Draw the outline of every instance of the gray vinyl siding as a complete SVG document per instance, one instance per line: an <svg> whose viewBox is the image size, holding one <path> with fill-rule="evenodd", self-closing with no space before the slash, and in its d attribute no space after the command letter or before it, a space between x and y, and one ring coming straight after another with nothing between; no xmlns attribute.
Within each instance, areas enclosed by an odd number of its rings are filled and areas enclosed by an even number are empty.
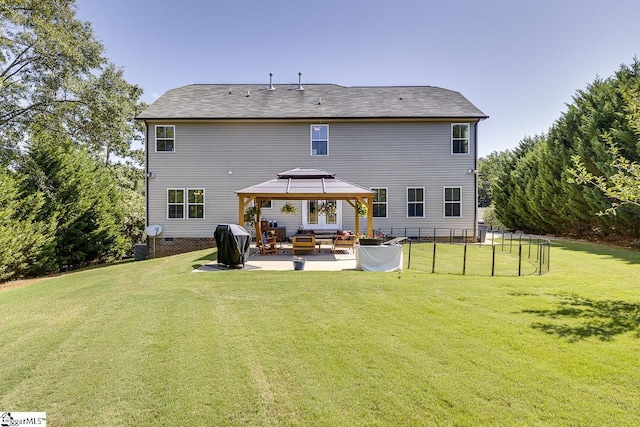
<svg viewBox="0 0 640 427"><path fill-rule="evenodd" d="M154 123L149 121L148 170L156 176L148 178L148 222L163 225L162 237L212 237L218 223L238 223L238 200L235 191L276 177L277 173L298 167L323 169L335 173L337 177L366 188L387 187L387 218L374 218L374 228L474 228L476 204L475 176L466 171L475 168L475 125L470 121L469 155L451 154L451 121L416 123L322 123L312 120L308 122L288 123L195 123L161 122L175 125L175 152L155 152ZM205 188L205 219L167 219L167 188ZM329 124L329 156L310 156L310 124ZM406 187L425 187L425 218L407 218ZM443 187L462 187L462 218L444 218ZM263 217L277 220L280 226L286 226L288 235L293 234L301 224L301 209L297 215L283 215L278 211L283 202L273 201L273 208L263 210ZM343 201L342 229L354 229L353 209ZM366 227L366 219L361 219L361 228Z"/></svg>

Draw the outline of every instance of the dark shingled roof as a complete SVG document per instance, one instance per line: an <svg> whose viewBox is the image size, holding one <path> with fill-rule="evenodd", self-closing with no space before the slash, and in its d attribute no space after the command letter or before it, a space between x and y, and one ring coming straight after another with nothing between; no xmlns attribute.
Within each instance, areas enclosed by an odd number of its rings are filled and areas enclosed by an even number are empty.
<svg viewBox="0 0 640 427"><path fill-rule="evenodd" d="M304 84L304 90L297 90L298 85L276 85L276 90L267 90L267 85L238 84L224 85L195 84L169 90L136 117L141 120L156 119L273 119L404 118L470 118L483 119L488 117L458 92L429 86L346 87L333 84Z"/></svg>

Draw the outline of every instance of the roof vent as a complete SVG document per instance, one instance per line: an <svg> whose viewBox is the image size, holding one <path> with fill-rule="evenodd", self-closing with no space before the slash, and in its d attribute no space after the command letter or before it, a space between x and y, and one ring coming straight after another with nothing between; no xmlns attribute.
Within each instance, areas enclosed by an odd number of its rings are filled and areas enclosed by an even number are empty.
<svg viewBox="0 0 640 427"><path fill-rule="evenodd" d="M304 89L301 83L301 78L302 74L300 71L298 74L299 80L299 82L298 86L296 90L298 90L303 91Z"/></svg>
<svg viewBox="0 0 640 427"><path fill-rule="evenodd" d="M247 90L247 94L246 97L250 97L250 90Z"/></svg>
<svg viewBox="0 0 640 427"><path fill-rule="evenodd" d="M321 96L318 96L318 105L321 105L322 103L322 101Z"/></svg>
<svg viewBox="0 0 640 427"><path fill-rule="evenodd" d="M272 81L273 73L269 73L270 81L269 85L267 89L271 91L277 89L273 86Z"/></svg>

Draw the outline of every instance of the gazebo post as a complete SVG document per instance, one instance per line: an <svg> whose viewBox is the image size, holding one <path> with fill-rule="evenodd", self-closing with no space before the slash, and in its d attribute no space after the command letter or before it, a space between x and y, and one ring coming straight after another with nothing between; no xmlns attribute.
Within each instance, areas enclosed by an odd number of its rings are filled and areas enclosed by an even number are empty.
<svg viewBox="0 0 640 427"><path fill-rule="evenodd" d="M373 238L373 197L367 197L367 205L368 209L367 216L367 227L368 235Z"/></svg>
<svg viewBox="0 0 640 427"><path fill-rule="evenodd" d="M356 237L359 233L359 216L356 208L355 208L357 205L357 200L354 206L355 224L355 231Z"/></svg>
<svg viewBox="0 0 640 427"><path fill-rule="evenodd" d="M238 220L238 224L243 227L244 227L244 217L245 201L245 197L243 196L239 196L239 201Z"/></svg>

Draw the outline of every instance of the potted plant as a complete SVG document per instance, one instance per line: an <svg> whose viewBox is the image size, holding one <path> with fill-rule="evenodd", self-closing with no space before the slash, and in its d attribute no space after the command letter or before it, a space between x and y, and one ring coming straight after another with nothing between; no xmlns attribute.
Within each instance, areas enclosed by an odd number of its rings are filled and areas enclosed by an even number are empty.
<svg viewBox="0 0 640 427"><path fill-rule="evenodd" d="M378 246L382 245L383 241L383 240L382 236L374 234L370 237L362 234L358 236L358 243L363 246Z"/></svg>
<svg viewBox="0 0 640 427"><path fill-rule="evenodd" d="M318 211L318 214L322 215L331 216L336 214L337 212L337 208L335 203L329 202L327 202L322 205Z"/></svg>
<svg viewBox="0 0 640 427"><path fill-rule="evenodd" d="M304 270L305 260L304 258L295 256L292 259L294 266L294 270Z"/></svg>
<svg viewBox="0 0 640 427"><path fill-rule="evenodd" d="M368 213L368 209L367 205L366 205L360 201L357 201L355 206L355 210L356 214L360 217L366 217Z"/></svg>
<svg viewBox="0 0 640 427"><path fill-rule="evenodd" d="M261 209L256 206L251 206L245 209L244 220L246 224L250 226L254 226L256 224L258 216L260 215L260 210Z"/></svg>
<svg viewBox="0 0 640 427"><path fill-rule="evenodd" d="M288 202L287 202L281 207L280 212L284 214L289 215L297 214L298 210L298 208L292 204Z"/></svg>

